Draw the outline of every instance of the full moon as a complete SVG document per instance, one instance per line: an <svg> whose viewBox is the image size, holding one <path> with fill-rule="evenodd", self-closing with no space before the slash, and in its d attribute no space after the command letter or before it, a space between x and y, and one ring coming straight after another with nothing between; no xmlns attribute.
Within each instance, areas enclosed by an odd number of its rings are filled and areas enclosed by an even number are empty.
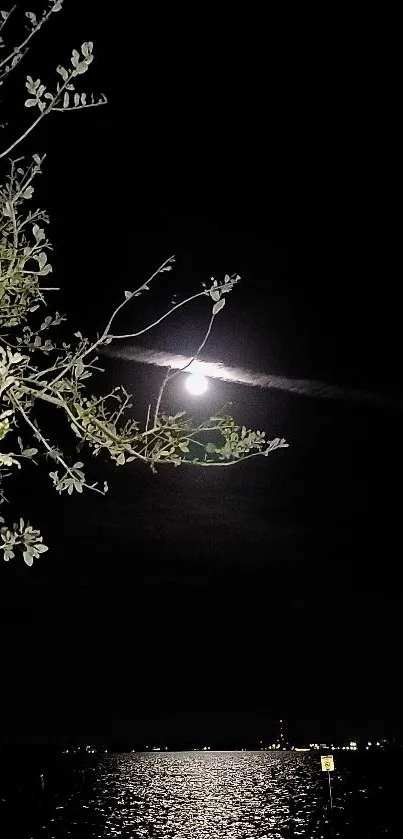
<svg viewBox="0 0 403 839"><path fill-rule="evenodd" d="M206 377L200 374L190 374L187 378L186 383L186 387L189 392L193 395L201 395L207 390L208 384Z"/></svg>

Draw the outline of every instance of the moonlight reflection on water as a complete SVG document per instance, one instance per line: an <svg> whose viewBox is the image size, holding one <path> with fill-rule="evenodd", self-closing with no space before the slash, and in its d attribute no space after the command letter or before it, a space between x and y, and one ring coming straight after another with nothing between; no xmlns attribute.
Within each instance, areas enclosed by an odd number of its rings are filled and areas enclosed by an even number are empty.
<svg viewBox="0 0 403 839"><path fill-rule="evenodd" d="M345 759L338 752L336 771L333 776L334 806L331 824L328 803L327 774L321 772L319 754L308 754L261 752L162 752L96 756L91 768L71 770L69 778L50 773L43 791L32 787L18 798L12 796L0 806L1 835L15 839L59 838L64 836L97 839L120 837L127 839L266 839L349 837L370 839L400 835L392 825L397 823L396 789L388 788L385 793L384 780L395 778L388 755L379 770L378 763L370 767L367 758Z"/></svg>
<svg viewBox="0 0 403 839"><path fill-rule="evenodd" d="M111 836L168 839L244 839L284 837L291 835L313 838L324 834L318 830L318 806L326 811L326 802L323 798L320 772L312 772L312 763L296 755L236 752L186 752L172 753L120 755L101 759L95 772L93 795L89 804L91 811L103 816L104 825ZM96 832L94 836L106 836L104 832Z"/></svg>
<svg viewBox="0 0 403 839"><path fill-rule="evenodd" d="M160 756L142 759L130 767L125 760L117 762L123 785L127 792L128 800L125 817L130 825L135 811L140 836L148 837L152 834L147 832L152 824L153 836L209 839L249 837L278 837L288 835L283 831L293 824L295 835L312 836L312 818L317 817L317 805L320 785L308 766L293 756L268 755L259 753L186 753ZM138 784L144 776L145 763L147 767L142 786L142 801L138 801ZM130 800L131 792L134 796L134 805ZM309 830L303 830L303 821Z"/></svg>

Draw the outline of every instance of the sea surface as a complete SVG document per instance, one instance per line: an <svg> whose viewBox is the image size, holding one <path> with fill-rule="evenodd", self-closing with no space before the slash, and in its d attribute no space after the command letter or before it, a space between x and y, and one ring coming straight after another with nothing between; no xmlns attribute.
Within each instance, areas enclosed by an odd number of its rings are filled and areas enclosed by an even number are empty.
<svg viewBox="0 0 403 839"><path fill-rule="evenodd" d="M11 764L0 768L0 836L4 839L43 839L65 837L100 839L119 837L142 839L283 839L290 836L317 839L324 837L362 837L366 839L403 836L402 803L402 776L403 754L335 753L335 771L332 775L333 810L329 805L328 773L321 771L319 753L230 752L164 752L96 755L87 764L60 760L39 775L37 766Z"/></svg>

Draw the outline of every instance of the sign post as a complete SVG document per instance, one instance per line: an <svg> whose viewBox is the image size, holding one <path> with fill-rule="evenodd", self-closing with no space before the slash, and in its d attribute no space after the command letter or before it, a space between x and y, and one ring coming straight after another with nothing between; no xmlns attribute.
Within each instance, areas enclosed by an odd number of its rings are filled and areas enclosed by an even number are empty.
<svg viewBox="0 0 403 839"><path fill-rule="evenodd" d="M332 810L333 805L332 798L331 779L330 772L334 771L334 762L333 755L329 755L327 756L321 756L321 767L322 771L327 771L328 776L329 788L329 795L330 809Z"/></svg>

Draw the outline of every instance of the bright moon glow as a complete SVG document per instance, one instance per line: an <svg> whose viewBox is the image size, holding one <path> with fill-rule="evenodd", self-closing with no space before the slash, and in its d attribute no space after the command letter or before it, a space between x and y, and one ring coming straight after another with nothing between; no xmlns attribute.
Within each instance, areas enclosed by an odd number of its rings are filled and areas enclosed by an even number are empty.
<svg viewBox="0 0 403 839"><path fill-rule="evenodd" d="M208 384L206 377L201 374L190 374L187 378L186 383L186 387L189 392L193 395L201 395L207 390Z"/></svg>

